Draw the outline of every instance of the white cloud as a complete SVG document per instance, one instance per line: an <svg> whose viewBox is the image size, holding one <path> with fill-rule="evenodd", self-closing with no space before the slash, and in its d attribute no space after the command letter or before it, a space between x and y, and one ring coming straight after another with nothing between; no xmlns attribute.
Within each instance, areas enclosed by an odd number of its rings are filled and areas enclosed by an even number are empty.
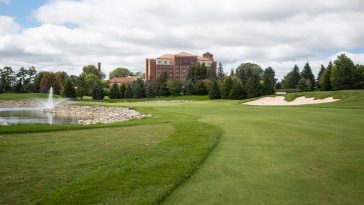
<svg viewBox="0 0 364 205"><path fill-rule="evenodd" d="M183 50L198 54L208 51L214 53L216 59L224 62L226 71L242 62L250 61L258 63L264 67L271 65L276 71L278 77L282 77L295 64L303 65L306 61L310 62L316 73L321 63L326 65L331 56L327 54L339 50L347 50L364 48L364 25L361 21L364 17L364 1L358 0L345 1L337 0L296 1L282 0L267 1L261 0L251 1L227 0L157 0L153 1L145 0L122 1L114 0L85 0L77 1L53 0L42 6L33 15L39 20L41 26L19 30L20 26L8 17L0 17L0 64L21 65L33 64L46 69L64 69L72 73L80 73L82 65L102 62L106 73L116 66L124 66L136 70L144 71L145 58ZM356 63L363 62L364 56L360 54L350 54Z"/></svg>

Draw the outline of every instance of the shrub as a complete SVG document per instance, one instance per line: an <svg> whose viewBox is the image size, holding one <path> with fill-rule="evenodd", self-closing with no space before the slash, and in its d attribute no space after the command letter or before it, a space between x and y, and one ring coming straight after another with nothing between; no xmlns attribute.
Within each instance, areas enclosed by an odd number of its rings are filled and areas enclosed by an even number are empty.
<svg viewBox="0 0 364 205"><path fill-rule="evenodd" d="M63 92L63 96L69 98L76 98L76 91L71 80L69 79L67 79L65 84Z"/></svg>
<svg viewBox="0 0 364 205"><path fill-rule="evenodd" d="M92 99L95 100L101 100L105 97L104 96L103 90L99 84L97 84L93 87L92 92Z"/></svg>
<svg viewBox="0 0 364 205"><path fill-rule="evenodd" d="M209 92L209 98L212 99L219 99L221 98L219 85L217 81L215 80L214 79L211 83L211 86Z"/></svg>

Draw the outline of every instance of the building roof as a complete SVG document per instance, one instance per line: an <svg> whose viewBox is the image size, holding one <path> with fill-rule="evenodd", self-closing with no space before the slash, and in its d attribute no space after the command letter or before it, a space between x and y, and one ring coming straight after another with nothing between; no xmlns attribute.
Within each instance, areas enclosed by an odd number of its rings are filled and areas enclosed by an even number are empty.
<svg viewBox="0 0 364 205"><path fill-rule="evenodd" d="M209 55L213 55L209 52L207 52L202 55L207 55L205 54Z"/></svg>
<svg viewBox="0 0 364 205"><path fill-rule="evenodd" d="M111 83L115 83L113 82L120 83L127 83L132 82L138 79L136 78L138 77L131 76L127 76L129 77L114 78L111 79L107 82Z"/></svg>
<svg viewBox="0 0 364 205"><path fill-rule="evenodd" d="M180 56L196 56L189 53L185 52L181 52L175 55Z"/></svg>
<svg viewBox="0 0 364 205"><path fill-rule="evenodd" d="M157 58L160 59L174 59L174 54L165 54L163 55Z"/></svg>
<svg viewBox="0 0 364 205"><path fill-rule="evenodd" d="M205 58L201 56L197 56L197 60L200 61L213 61L211 59Z"/></svg>

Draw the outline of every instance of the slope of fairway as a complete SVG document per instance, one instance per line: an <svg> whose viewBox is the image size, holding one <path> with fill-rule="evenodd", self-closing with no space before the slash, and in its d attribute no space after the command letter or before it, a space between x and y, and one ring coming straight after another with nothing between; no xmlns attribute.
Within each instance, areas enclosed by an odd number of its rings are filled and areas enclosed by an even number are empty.
<svg viewBox="0 0 364 205"><path fill-rule="evenodd" d="M36 133L8 134L0 135L0 204L131 204L155 204L163 200L170 192L187 179L198 167L210 151L216 144L220 131L212 125L195 121L191 118L185 119L186 115L178 115L178 118L171 123L166 122L162 123L155 119L140 121L151 125L134 125L109 128L108 127L82 130L76 130L81 127L75 126L74 130Z"/></svg>
<svg viewBox="0 0 364 205"><path fill-rule="evenodd" d="M213 124L221 128L224 133L219 144L196 174L186 183L178 189L166 200L164 204L363 204L364 200L364 127L363 90L359 91L339 91L343 100L328 104L324 107L313 105L309 106L281 107L237 106L237 104L220 102L210 103L203 103L193 108L181 108L180 112L192 112L202 117L202 121Z"/></svg>

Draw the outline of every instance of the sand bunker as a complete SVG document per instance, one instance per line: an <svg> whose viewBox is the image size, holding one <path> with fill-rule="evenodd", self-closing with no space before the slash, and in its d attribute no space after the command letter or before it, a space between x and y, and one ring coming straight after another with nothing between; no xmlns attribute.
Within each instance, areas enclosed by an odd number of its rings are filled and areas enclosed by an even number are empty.
<svg viewBox="0 0 364 205"><path fill-rule="evenodd" d="M299 97L294 100L289 102L285 100L285 97L281 96L278 96L274 97L264 97L257 100L252 101L244 103L244 104L249 105L269 106L291 105L296 105L315 104L325 103L334 102L338 100L339 99L334 99L333 97L329 97L324 99L316 99L316 100L313 98Z"/></svg>

